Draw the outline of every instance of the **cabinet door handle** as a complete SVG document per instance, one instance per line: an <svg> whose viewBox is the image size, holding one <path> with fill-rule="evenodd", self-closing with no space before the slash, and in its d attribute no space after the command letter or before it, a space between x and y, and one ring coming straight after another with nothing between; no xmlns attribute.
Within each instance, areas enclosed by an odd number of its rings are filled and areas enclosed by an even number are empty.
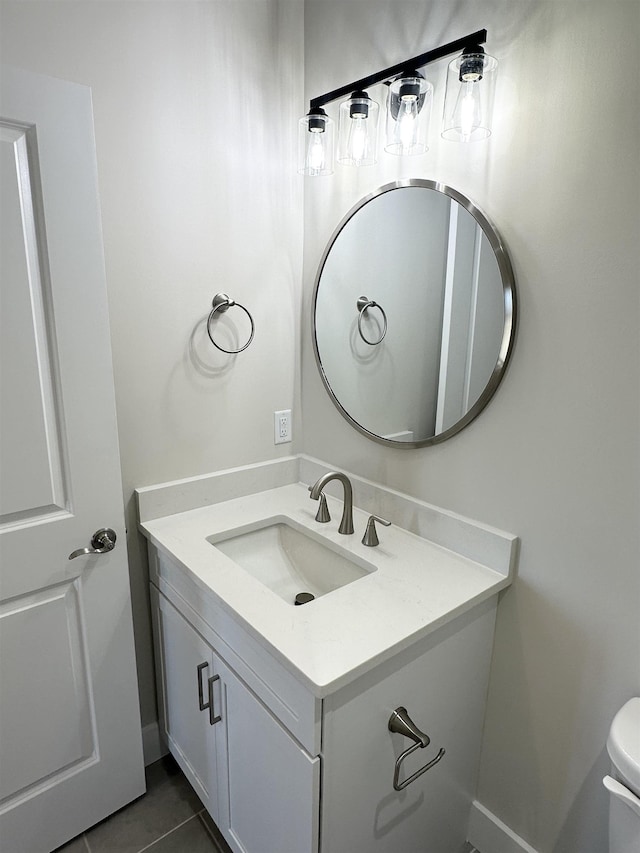
<svg viewBox="0 0 640 853"><path fill-rule="evenodd" d="M204 697L202 681L202 671L209 666L209 663L206 661L197 665L198 700L199 698L199 710L202 711L210 707L209 703L204 703Z"/></svg>
<svg viewBox="0 0 640 853"><path fill-rule="evenodd" d="M213 684L220 679L220 675L214 675L208 679L208 696L209 720L211 726L222 720L220 715L215 715L214 707Z"/></svg>

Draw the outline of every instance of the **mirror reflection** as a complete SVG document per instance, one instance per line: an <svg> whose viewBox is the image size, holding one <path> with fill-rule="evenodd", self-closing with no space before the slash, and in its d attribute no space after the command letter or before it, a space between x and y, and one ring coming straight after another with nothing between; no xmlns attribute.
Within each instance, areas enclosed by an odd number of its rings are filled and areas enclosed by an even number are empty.
<svg viewBox="0 0 640 853"><path fill-rule="evenodd" d="M314 349L323 380L337 408L357 428L374 439L402 446L421 446L448 438L472 420L486 404L500 381L514 339L514 285L510 262L497 234L481 212L459 192L434 182L414 180L388 185L364 200L342 221L323 256L316 282L313 307Z"/></svg>

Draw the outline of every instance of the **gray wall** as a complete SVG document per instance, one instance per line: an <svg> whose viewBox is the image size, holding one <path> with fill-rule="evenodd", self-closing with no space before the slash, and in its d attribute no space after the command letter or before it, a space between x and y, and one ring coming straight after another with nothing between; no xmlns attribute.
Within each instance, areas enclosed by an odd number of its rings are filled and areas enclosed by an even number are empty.
<svg viewBox="0 0 640 853"><path fill-rule="evenodd" d="M333 227L358 198L396 177L430 177L462 190L494 221L512 254L522 310L517 345L506 378L487 409L466 430L442 445L417 451L383 449L352 430L329 401L316 373L306 319L303 323L303 405L305 452L420 498L518 534L522 540L519 579L500 602L479 785L479 801L542 853L603 853L607 848L607 798L600 782L609 765L603 748L612 716L625 700L640 693L639 571L639 233L639 101L628 87L637 84L640 5L635 2L362 2L312 0L305 5L305 86L309 98L438 44L484 27L489 31L488 50L500 59L494 134L487 145L458 146L441 140L434 126L428 155L403 164L387 156L377 166L353 171L337 166L334 178L307 181L305 196L305 301L308 305L315 267ZM427 73L433 83L444 82L445 63ZM435 94L433 120L441 114L442 86Z"/></svg>
<svg viewBox="0 0 640 853"><path fill-rule="evenodd" d="M183 2L1 2L2 60L88 85L93 93L125 501L128 507L130 556L143 722L155 719L144 566L130 501L133 487L284 455L292 445L272 446L273 409L304 407L304 443L298 416L296 449L521 536L520 576L500 603L479 789L480 801L542 853L602 853L605 848L607 800L599 781L608 766L603 746L612 715L628 697L640 694L638 613L640 384L638 250L638 69L639 5L634 2L538 2L483 0L468 2L306 0L303 41L302 0ZM522 306L519 339L507 377L488 408L468 429L442 445L417 451L386 450L352 431L330 402L316 373L309 335L308 305L316 266L326 241L345 212L364 194L398 177L427 177L458 187L494 220L512 254ZM440 141L436 128L443 88L436 93L431 152L405 164L386 156L381 165L303 182L293 169L296 121L302 113L303 50L307 93L309 97L483 26L490 30L489 48L500 58L495 133L487 145L461 147ZM247 303L256 316L256 340L229 368L205 341L203 323L212 295L220 289ZM300 322L303 183L305 188L304 311Z"/></svg>

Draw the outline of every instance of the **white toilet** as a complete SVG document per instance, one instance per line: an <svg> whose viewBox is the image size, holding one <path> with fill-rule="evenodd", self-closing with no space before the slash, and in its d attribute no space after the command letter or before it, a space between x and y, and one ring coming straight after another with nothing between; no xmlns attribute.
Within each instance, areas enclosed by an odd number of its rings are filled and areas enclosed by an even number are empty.
<svg viewBox="0 0 640 853"><path fill-rule="evenodd" d="M639 853L640 849L640 698L632 698L622 707L613 720L607 742L607 748L612 764L611 775L604 776L603 783L610 793L609 832L610 853Z"/></svg>

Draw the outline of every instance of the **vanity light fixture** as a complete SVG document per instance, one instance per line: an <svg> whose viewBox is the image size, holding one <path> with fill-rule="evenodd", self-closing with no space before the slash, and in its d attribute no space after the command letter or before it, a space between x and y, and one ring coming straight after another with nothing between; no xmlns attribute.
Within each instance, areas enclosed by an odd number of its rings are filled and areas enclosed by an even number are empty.
<svg viewBox="0 0 640 853"><path fill-rule="evenodd" d="M378 104L366 93L370 87L383 83L388 87L385 151L399 155L424 154L427 149L427 133L432 101L433 87L420 72L420 68L462 50L462 54L449 65L442 136L446 138L469 142L490 135L490 119L497 61L485 54L481 46L487 39L487 30L480 30L315 98L311 100L309 113L299 121L299 172L311 176L327 175L333 173L333 122L324 109L325 105L349 95L340 107L338 161L347 165L369 165L376 162Z"/></svg>

